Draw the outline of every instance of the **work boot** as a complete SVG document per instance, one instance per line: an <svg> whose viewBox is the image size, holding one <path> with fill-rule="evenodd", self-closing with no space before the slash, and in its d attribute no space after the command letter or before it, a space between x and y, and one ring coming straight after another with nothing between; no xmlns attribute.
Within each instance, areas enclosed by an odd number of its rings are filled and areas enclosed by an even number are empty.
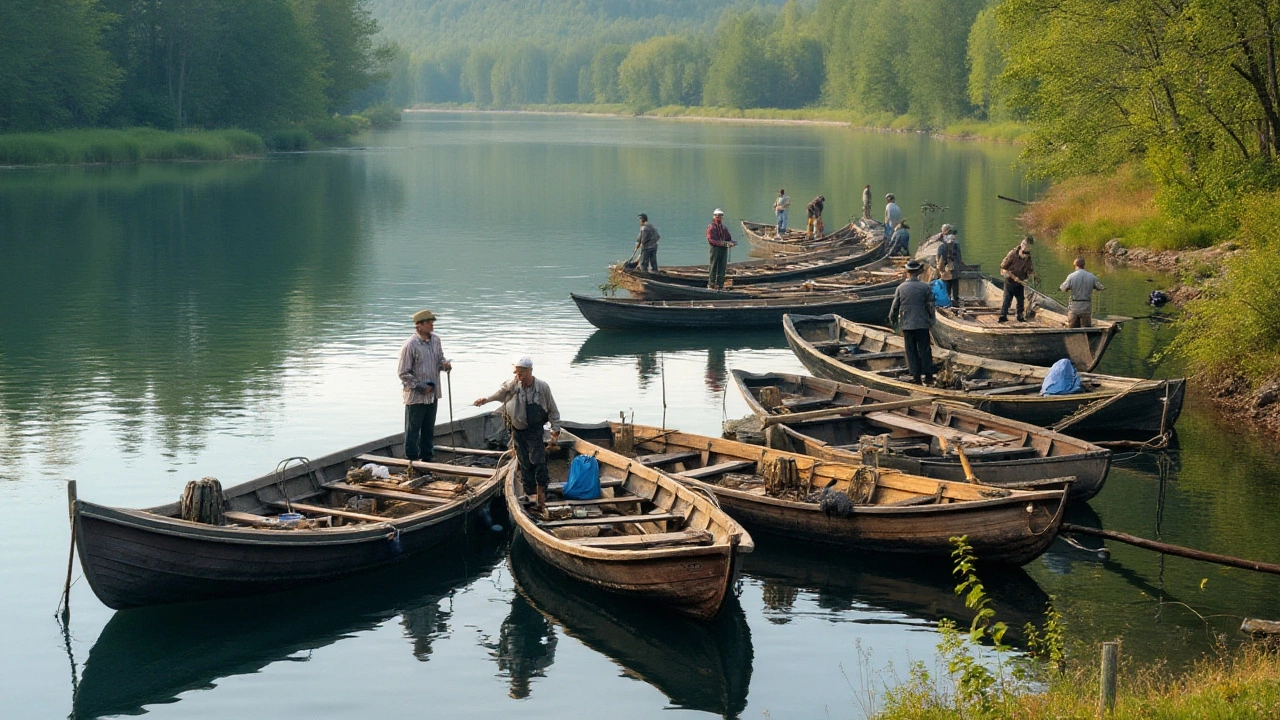
<svg viewBox="0 0 1280 720"><path fill-rule="evenodd" d="M1024 317L1023 315L1018 315L1016 318L1017 322L1025 322Z"/></svg>
<svg viewBox="0 0 1280 720"><path fill-rule="evenodd" d="M1007 322L1007 316L1002 315L998 317L997 322L999 323L1003 323Z"/></svg>

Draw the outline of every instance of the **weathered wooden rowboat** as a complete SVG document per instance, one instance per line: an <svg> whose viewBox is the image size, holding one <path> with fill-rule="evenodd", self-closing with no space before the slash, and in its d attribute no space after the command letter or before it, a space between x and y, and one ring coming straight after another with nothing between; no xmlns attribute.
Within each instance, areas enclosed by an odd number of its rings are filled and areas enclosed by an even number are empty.
<svg viewBox="0 0 1280 720"><path fill-rule="evenodd" d="M959 403L922 398L922 404L849 414L849 409L903 401L903 396L858 385L808 376L777 373L754 374L732 369L733 379L755 416L770 419L789 441L782 447L776 438L769 444L824 459L850 463L873 462L916 475L965 482L966 472L955 449L962 448L975 476L982 484L1029 489L1051 478L1074 476L1068 499L1084 501L1099 493L1108 475L1112 453L1105 448L1043 428L993 415ZM775 394L765 388L775 388L781 404L766 408L760 397Z"/></svg>
<svg viewBox="0 0 1280 720"><path fill-rule="evenodd" d="M745 708L752 671L751 633L742 610L730 596L724 609L712 621L700 621L654 610L635 603L620 602L618 597L593 587L574 582L535 558L527 542L517 536L511 543L509 565L517 596L511 603L526 603L546 622L617 664L626 675L646 682L664 694L674 706L711 713L718 717L737 718Z"/></svg>
<svg viewBox="0 0 1280 720"><path fill-rule="evenodd" d="M251 480L224 490L227 526L183 521L178 502L146 509L108 507L81 500L73 501L73 530L85 575L99 600L114 609L267 593L345 576L398 561L463 533L475 514L484 513L501 488L497 468L450 464L458 461L496 465L503 452L483 449L502 432L502 422L491 413L436 427L437 463L414 463L415 471L428 471L438 480L456 480L461 493L446 496L426 489L396 488L392 482L353 484L346 482L347 469L370 462L403 469L403 434L392 435ZM288 511L304 515L308 520L295 525L279 522L276 515ZM373 509L350 510L347 501L357 497L372 501Z"/></svg>
<svg viewBox="0 0 1280 720"><path fill-rule="evenodd" d="M1027 305L1025 321L1019 321L1011 314L1005 323L997 322L1003 290L989 278L975 273L966 273L960 279L961 308L938 308L932 334L935 343L943 348L994 359L1048 366L1063 358L1069 358L1078 370L1088 371L1097 366L1111 339L1120 328L1119 318L1097 317L1089 328L1067 328L1067 308L1056 300L1029 287L1025 288Z"/></svg>
<svg viewBox="0 0 1280 720"><path fill-rule="evenodd" d="M716 328L776 326L787 313L834 313L870 322L880 321L887 317L894 296L885 294L865 296L855 293L816 293L798 296L713 300L685 300L671 301L594 297L571 293L571 297L584 317L593 325L602 329Z"/></svg>
<svg viewBox="0 0 1280 720"><path fill-rule="evenodd" d="M1123 431L1151 435L1172 430L1183 405L1186 379L1150 380L1081 373L1082 393L1042 396L1038 393L1049 368L984 358L935 347L932 352L938 379L936 386L922 386L909 381L902 338L896 334L833 315L817 316L791 316L783 318L783 329L791 349L810 372L817 376L904 395L913 394L956 400L997 415L1035 425L1092 437Z"/></svg>
<svg viewBox="0 0 1280 720"><path fill-rule="evenodd" d="M924 478L892 469L825 461L802 455L724 439L629 424L638 463L661 469L683 483L714 495L722 508L754 532L770 533L801 541L839 547L946 558L952 553L951 537L966 535L978 558L987 563L1024 564L1041 555L1053 541L1065 510L1067 477L1055 489L1018 490ZM803 496L776 497L767 493L764 476L779 459L794 462L804 492L829 490L829 499L845 506L841 510ZM615 434L626 431L615 424Z"/></svg>
<svg viewBox="0 0 1280 720"><path fill-rule="evenodd" d="M862 295L892 294L906 278L905 266L906 258L882 258L874 262L843 273L806 280L742 285L721 290L682 284L664 282L650 278L635 278L640 291L632 293L632 297L648 300L718 300L738 298L791 297L833 292L856 292Z"/></svg>
<svg viewBox="0 0 1280 720"><path fill-rule="evenodd" d="M886 254L887 248L882 238L862 243L855 243L828 250L799 254L780 259L759 260L727 263L726 284L731 286L810 279L843 272L878 260ZM665 282L706 287L708 279L708 265L662 267L655 273L626 269L621 264L610 266L610 279L615 285L634 293L643 292L639 279L646 278Z"/></svg>
<svg viewBox="0 0 1280 720"><path fill-rule="evenodd" d="M852 224L837 228L830 233L809 239L804 231L789 228L780 238L777 233L776 225L742 221L743 232L751 246L750 255L754 257L774 258L837 247L845 244L867 240L870 234Z"/></svg>
<svg viewBox="0 0 1280 720"><path fill-rule="evenodd" d="M711 500L655 470L566 432L560 444L570 456L591 455L598 461L603 497L595 500L552 499L567 476L568 462L552 461L549 512L586 510L590 516L550 520L534 517L521 501L522 490L514 464L503 474L507 508L515 524L539 558L575 579L614 593L653 603L696 618L711 618L718 613L735 577L738 555L754 548L750 535Z"/></svg>
<svg viewBox="0 0 1280 720"><path fill-rule="evenodd" d="M141 716L152 706L179 702L183 693L212 687L224 678L259 673L266 667L324 647L399 619L406 637L405 652L421 653L438 634L437 616L454 591L493 571L505 556L506 538L472 533L469 543L451 542L441 547L444 552L422 554L400 564L325 585L323 591L310 593L302 603L296 593L213 601L203 605L170 605L136 609L113 614L91 648L72 701L71 719L82 720L104 716ZM217 617L217 632L211 632L210 617Z"/></svg>

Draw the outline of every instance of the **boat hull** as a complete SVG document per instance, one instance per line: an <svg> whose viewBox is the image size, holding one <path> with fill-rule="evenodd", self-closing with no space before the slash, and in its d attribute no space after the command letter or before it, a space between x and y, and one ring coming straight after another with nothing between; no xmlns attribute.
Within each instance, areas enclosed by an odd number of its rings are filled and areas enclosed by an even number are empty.
<svg viewBox="0 0 1280 720"><path fill-rule="evenodd" d="M602 298L571 294L573 300L584 317L594 326L601 329L716 328L777 326L784 315L799 312L835 313L866 322L880 322L886 318L893 299L891 295L862 296L858 295L839 296L835 299L816 294L797 299L760 299L697 301L647 301L628 299Z"/></svg>

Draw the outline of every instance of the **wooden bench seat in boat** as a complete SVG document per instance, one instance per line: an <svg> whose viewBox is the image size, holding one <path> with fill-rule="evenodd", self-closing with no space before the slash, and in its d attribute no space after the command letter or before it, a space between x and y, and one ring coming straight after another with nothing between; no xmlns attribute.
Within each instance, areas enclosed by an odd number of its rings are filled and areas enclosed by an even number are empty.
<svg viewBox="0 0 1280 720"><path fill-rule="evenodd" d="M324 485L328 489L378 498L434 506L446 504L454 501L444 498L424 495L408 492L353 485L343 482L335 482ZM458 498L465 497L459 494Z"/></svg>
<svg viewBox="0 0 1280 720"><path fill-rule="evenodd" d="M439 474L486 478L492 477L496 470L492 468L482 468L421 461L412 461L412 467L416 470L421 470ZM395 467L407 467L411 462L405 459L365 454L357 456L356 460Z"/></svg>
<svg viewBox="0 0 1280 720"><path fill-rule="evenodd" d="M237 511L226 511L224 515L227 521L240 525L245 525L255 527L275 527L279 526L279 522L276 518L258 515L250 513Z"/></svg>
<svg viewBox="0 0 1280 720"><path fill-rule="evenodd" d="M666 513L625 516L604 516L593 518L575 518L563 520L546 522L539 522L539 526L545 529L564 527L601 525L669 521L682 521L686 518L682 515Z"/></svg>
<svg viewBox="0 0 1280 720"><path fill-rule="evenodd" d="M904 414L886 411L880 411L866 414L868 419L893 427L904 429L916 433L936 437L944 437L949 442L976 446L989 445L999 442L997 439L969 433L934 423L927 422Z"/></svg>
<svg viewBox="0 0 1280 720"><path fill-rule="evenodd" d="M638 496L626 495L621 496L603 497L594 499L574 500L563 500L555 502L548 502L548 507L568 507L602 505L642 502L647 499Z"/></svg>
<svg viewBox="0 0 1280 720"><path fill-rule="evenodd" d="M677 477L693 479L699 479L724 473L733 472L756 467L756 461L746 460L738 460L736 461L730 461L713 465L693 469L673 474Z"/></svg>
<svg viewBox="0 0 1280 720"><path fill-rule="evenodd" d="M651 467L679 462L700 457L700 453L693 451L681 451L677 452L662 453L638 456L634 460L647 467Z"/></svg>
<svg viewBox="0 0 1280 720"><path fill-rule="evenodd" d="M600 488L615 488L624 485L624 480L620 478L612 479L600 479ZM548 491L562 492L565 482L553 482L548 485Z"/></svg>
<svg viewBox="0 0 1280 720"><path fill-rule="evenodd" d="M371 515L340 509L294 502L287 504L283 502L272 502L273 507L291 509L296 512L301 512L322 515L330 515L347 519L368 522L387 522L388 518Z"/></svg>
<svg viewBox="0 0 1280 720"><path fill-rule="evenodd" d="M615 550L630 549L646 549L672 545L711 545L714 540L712 533L704 530L689 530L675 532L638 535L578 538L568 540L568 542L585 547L607 548Z"/></svg>

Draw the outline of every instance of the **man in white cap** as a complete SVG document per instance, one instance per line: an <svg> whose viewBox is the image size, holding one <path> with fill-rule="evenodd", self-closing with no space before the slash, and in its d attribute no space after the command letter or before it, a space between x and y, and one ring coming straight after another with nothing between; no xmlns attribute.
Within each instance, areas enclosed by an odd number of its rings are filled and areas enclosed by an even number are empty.
<svg viewBox="0 0 1280 720"><path fill-rule="evenodd" d="M729 248L736 246L727 227L723 223L724 212L717 208L713 213L713 220L706 230L706 236L710 249L710 257L708 283L708 289L722 289L726 272Z"/></svg>
<svg viewBox="0 0 1280 720"><path fill-rule="evenodd" d="M478 407L494 401L503 403L499 411L512 434L512 442L515 447L520 475L526 497L536 492L538 511L544 511L546 504L546 488L549 482L546 453L543 441L543 427L549 421L551 425L551 439L556 440L560 433L560 414L547 382L533 377L531 357L522 356L515 362L513 370L514 378L506 382L492 395L475 400L473 404Z"/></svg>
<svg viewBox="0 0 1280 720"><path fill-rule="evenodd" d="M429 310L421 310L413 316L416 332L403 345L399 355L398 372L402 385L402 395L405 408L405 454L409 460L432 461L434 454L434 430L437 407L440 371L451 372L451 362L444 358L439 336L433 332L436 316Z"/></svg>

